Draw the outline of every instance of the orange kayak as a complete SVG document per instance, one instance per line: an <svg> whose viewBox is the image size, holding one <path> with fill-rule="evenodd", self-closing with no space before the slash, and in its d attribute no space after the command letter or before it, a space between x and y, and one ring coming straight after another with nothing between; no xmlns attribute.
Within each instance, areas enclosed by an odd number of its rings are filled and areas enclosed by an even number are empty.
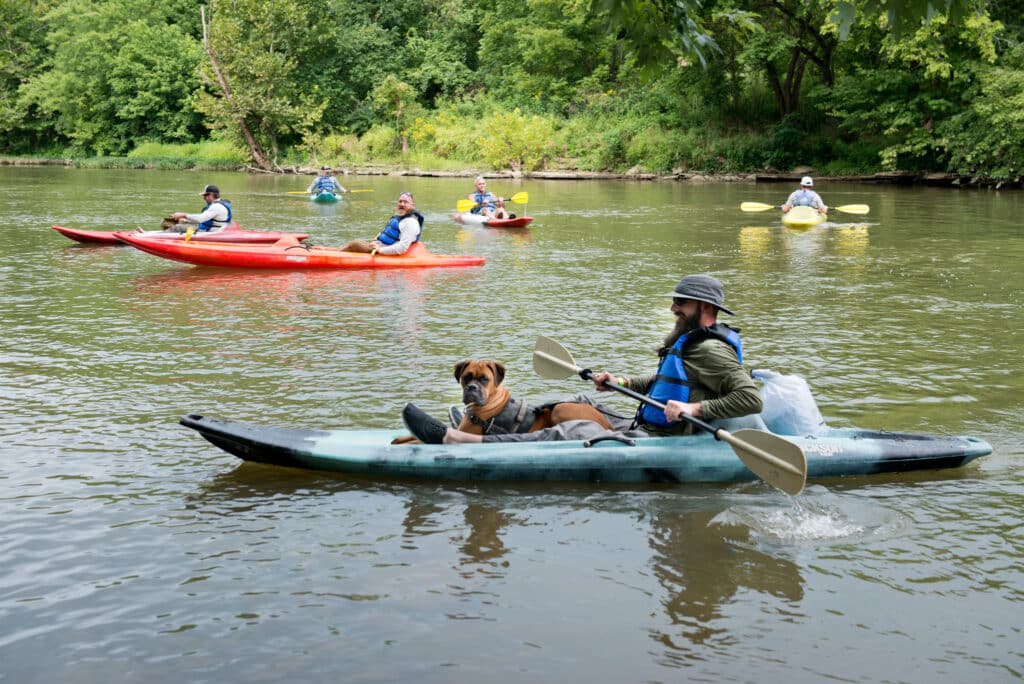
<svg viewBox="0 0 1024 684"><path fill-rule="evenodd" d="M243 243L273 243L285 236L293 236L300 241L308 237L306 233L268 232L247 230L242 228L236 223L230 223L221 230L214 232L196 232L190 240L202 242ZM77 229L53 224L53 229L66 237L81 243L122 245L126 243L115 236L118 231L101 231ZM131 232L132 235L164 240L182 240L185 234L166 231Z"/></svg>
<svg viewBox="0 0 1024 684"><path fill-rule="evenodd" d="M117 237L124 242L155 256L200 266L276 269L411 268L472 266L483 265L486 259L481 256L443 255L432 254L422 243L417 242L403 255L391 256L350 252L331 247L305 245L293 237L283 238L272 244L234 244L154 239L127 232L118 232Z"/></svg>

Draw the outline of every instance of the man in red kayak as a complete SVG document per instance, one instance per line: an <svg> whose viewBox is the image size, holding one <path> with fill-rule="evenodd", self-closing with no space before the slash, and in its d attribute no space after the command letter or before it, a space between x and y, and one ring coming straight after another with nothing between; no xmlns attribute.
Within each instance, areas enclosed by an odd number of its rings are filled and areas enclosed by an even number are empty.
<svg viewBox="0 0 1024 684"><path fill-rule="evenodd" d="M486 189L486 179L482 176L477 176L474 181L475 185L475 192L470 194L468 197L470 201L474 202L474 206L470 211L471 213L483 216L487 218L496 218L495 210L498 198L492 193Z"/></svg>
<svg viewBox="0 0 1024 684"><path fill-rule="evenodd" d="M176 212L170 216L178 223L178 227L171 229L177 232L186 232L189 226L194 226L195 231L216 231L220 230L230 223L233 215L231 204L228 200L220 198L219 188L214 185L206 185L200 194L207 203L202 212L197 214L191 214L183 212Z"/></svg>
<svg viewBox="0 0 1024 684"><path fill-rule="evenodd" d="M402 192L398 197L396 213L389 220L383 231L374 239L370 241L358 239L346 243L340 250L345 251L367 253L375 253L383 255L400 255L405 253L414 243L419 241L424 221L424 216L415 210L414 196L409 192Z"/></svg>
<svg viewBox="0 0 1024 684"><path fill-rule="evenodd" d="M717 322L718 312L734 313L724 306L724 289L720 281L709 275L690 275L681 279L673 291L671 309L677 322L659 350L660 362L656 373L638 377L615 377L605 370L592 376L597 391L611 391L607 384L616 383L667 405L664 411L643 403L632 422L614 411L601 406L585 395L574 396L570 401L594 405L605 415L615 430L632 437L692 434L695 430L692 424L679 418L683 414L707 421L735 418L760 413L763 403L757 385L742 365L742 347L738 330ZM409 402L403 410L403 420L416 438L427 444L454 443L584 440L598 436L604 430L594 421L573 420L534 432L511 434L477 435L447 427Z"/></svg>

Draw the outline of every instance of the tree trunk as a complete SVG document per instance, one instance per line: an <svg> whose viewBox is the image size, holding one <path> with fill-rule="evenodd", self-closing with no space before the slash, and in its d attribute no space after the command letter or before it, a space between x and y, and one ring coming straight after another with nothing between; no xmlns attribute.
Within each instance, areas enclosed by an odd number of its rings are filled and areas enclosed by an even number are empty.
<svg viewBox="0 0 1024 684"><path fill-rule="evenodd" d="M271 165L260 145L253 134L244 117L238 113L238 108L233 100L231 89L227 79L220 66L209 40L207 25L205 18L205 9L202 5L200 8L204 50L210 59L211 65L228 105L237 115L236 119L248 146L252 157L257 166L264 170L271 170Z"/></svg>

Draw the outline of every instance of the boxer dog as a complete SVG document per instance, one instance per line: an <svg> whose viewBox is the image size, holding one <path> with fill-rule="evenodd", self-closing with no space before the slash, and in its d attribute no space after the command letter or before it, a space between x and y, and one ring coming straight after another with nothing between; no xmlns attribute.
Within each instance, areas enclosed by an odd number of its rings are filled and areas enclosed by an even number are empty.
<svg viewBox="0 0 1024 684"><path fill-rule="evenodd" d="M457 429L475 434L500 434L532 432L572 420L589 420L599 423L604 429L611 429L610 423L597 409L590 405L570 402L556 402L537 407L529 407L526 403L513 398L503 383L506 372L505 366L499 362L466 360L455 364L454 374L463 389L463 402L467 409Z"/></svg>
<svg viewBox="0 0 1024 684"><path fill-rule="evenodd" d="M457 429L478 435L532 432L572 420L588 420L596 422L608 431L613 428L602 413L591 405L572 402L555 402L536 407L532 407L512 397L503 383L506 373L506 366L496 361L463 360L454 366L454 376L462 387L465 412ZM413 437L397 437L392 444L420 443Z"/></svg>

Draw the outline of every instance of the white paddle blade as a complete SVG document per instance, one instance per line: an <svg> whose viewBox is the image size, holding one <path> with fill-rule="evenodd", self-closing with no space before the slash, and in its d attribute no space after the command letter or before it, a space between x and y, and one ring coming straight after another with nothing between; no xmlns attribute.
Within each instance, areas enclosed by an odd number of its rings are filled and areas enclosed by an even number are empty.
<svg viewBox="0 0 1024 684"><path fill-rule="evenodd" d="M853 204L849 205L845 205L834 208L842 213L857 214L867 214L870 210L869 205L863 204Z"/></svg>
<svg viewBox="0 0 1024 684"><path fill-rule="evenodd" d="M544 336L538 336L533 354L533 367L535 372L542 377L553 379L563 379L577 373L581 370L575 363L570 353L556 341Z"/></svg>
<svg viewBox="0 0 1024 684"><path fill-rule="evenodd" d="M807 470L806 457L802 449L796 444L771 433L752 429L744 429L730 434L723 430L718 431L718 437L730 444L741 461L755 474L770 485L790 495L798 495L805 487Z"/></svg>
<svg viewBox="0 0 1024 684"><path fill-rule="evenodd" d="M756 202L749 201L741 203L741 211L748 212L754 212L765 211L776 208L772 205Z"/></svg>

